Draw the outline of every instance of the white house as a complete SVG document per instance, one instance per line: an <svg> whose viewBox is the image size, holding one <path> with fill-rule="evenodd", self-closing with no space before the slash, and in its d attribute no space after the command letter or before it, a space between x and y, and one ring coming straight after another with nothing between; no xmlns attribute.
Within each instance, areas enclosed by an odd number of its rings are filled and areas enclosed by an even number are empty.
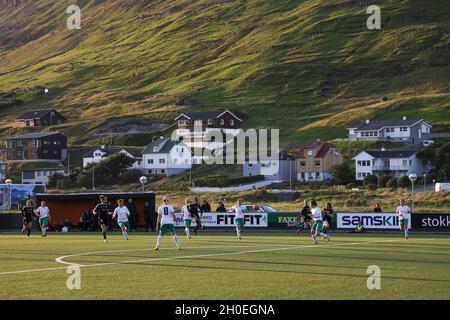
<svg viewBox="0 0 450 320"><path fill-rule="evenodd" d="M142 169L142 160L140 157L136 157L124 148L116 147L110 147L102 146L99 148L94 148L84 155L83 160L83 167L87 167L90 163L99 163L114 154L121 153L125 154L127 156L136 160L131 167L137 169Z"/></svg>
<svg viewBox="0 0 450 320"><path fill-rule="evenodd" d="M407 176L411 173L415 173L420 176L428 172L428 168L417 156L417 151L386 151L382 150L380 151L363 151L354 157L355 163L355 174L356 180L363 180L365 176L374 175L378 176L384 174L393 177Z"/></svg>
<svg viewBox="0 0 450 320"><path fill-rule="evenodd" d="M285 181L296 181L295 157L286 153L280 152L277 157L273 159L269 158L264 160L259 159L259 157L252 158L243 162L243 176L262 175L265 180L278 181L280 182Z"/></svg>
<svg viewBox="0 0 450 320"><path fill-rule="evenodd" d="M47 185L50 177L56 174L66 175L65 171L63 166L58 166L50 167L50 166L45 168L25 169L22 170L22 184L30 184L43 185Z"/></svg>
<svg viewBox="0 0 450 320"><path fill-rule="evenodd" d="M145 173L150 174L170 176L172 175L181 173L192 168L192 150L180 141L174 141L169 138L160 137L146 147L143 152L142 161L142 168Z"/></svg>
<svg viewBox="0 0 450 320"><path fill-rule="evenodd" d="M387 120L366 120L363 122L355 124L347 128L349 135L349 140L354 141L389 141L408 142L414 144L422 144L424 140L429 139L432 126L428 124L422 119L408 119L406 116L401 119Z"/></svg>

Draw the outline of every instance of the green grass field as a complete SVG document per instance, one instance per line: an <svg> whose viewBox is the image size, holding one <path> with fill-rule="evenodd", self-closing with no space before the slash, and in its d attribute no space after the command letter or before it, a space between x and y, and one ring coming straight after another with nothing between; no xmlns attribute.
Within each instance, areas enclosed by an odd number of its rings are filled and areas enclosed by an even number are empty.
<svg viewBox="0 0 450 320"><path fill-rule="evenodd" d="M152 250L156 238L154 234L132 233L128 242L124 241L118 233L111 234L109 243L103 243L100 233L70 234L51 234L46 238L41 238L35 231L30 239L17 234L0 234L0 299L269 299L450 299L450 235L414 235L408 240L404 240L400 233L355 235L345 234L334 234L329 244L322 242L314 247L306 234L297 237L292 233L260 232L247 231L242 241L237 241L231 232L205 232L190 240L181 237L182 250L176 251L171 238L165 237L160 250L156 252ZM68 290L66 286L68 265L56 262L57 257L63 257L62 262L81 265L81 290ZM381 267L381 290L369 290L366 285L368 276L367 269L371 264Z"/></svg>

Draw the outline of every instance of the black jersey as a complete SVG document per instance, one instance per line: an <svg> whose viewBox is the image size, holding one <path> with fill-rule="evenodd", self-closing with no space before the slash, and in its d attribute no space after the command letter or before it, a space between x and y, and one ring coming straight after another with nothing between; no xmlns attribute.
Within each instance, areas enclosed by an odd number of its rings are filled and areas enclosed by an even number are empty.
<svg viewBox="0 0 450 320"><path fill-rule="evenodd" d="M324 220L330 223L331 223L334 212L335 211L331 208L325 208L322 210L323 220Z"/></svg>
<svg viewBox="0 0 450 320"><path fill-rule="evenodd" d="M34 209L33 207L25 206L22 210L23 219L27 221L27 222L31 222L33 218L34 214Z"/></svg>
<svg viewBox="0 0 450 320"><path fill-rule="evenodd" d="M190 203L192 204L187 205L187 208L190 213L191 217L194 218L199 217L199 213L201 210L200 206L199 205L195 203Z"/></svg>
<svg viewBox="0 0 450 320"><path fill-rule="evenodd" d="M303 217L305 221L309 221L312 220L311 214L311 210L309 206L307 205L303 207L301 213L301 217Z"/></svg>
<svg viewBox="0 0 450 320"><path fill-rule="evenodd" d="M112 213L111 207L109 204L101 203L99 204L97 204L94 210L97 214L97 217L101 224L107 224L109 220L109 216L111 211Z"/></svg>

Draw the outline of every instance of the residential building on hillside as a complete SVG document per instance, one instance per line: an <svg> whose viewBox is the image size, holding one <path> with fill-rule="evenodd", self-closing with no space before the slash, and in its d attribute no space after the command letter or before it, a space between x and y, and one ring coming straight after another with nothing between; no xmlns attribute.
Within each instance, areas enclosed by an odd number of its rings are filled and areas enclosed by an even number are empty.
<svg viewBox="0 0 450 320"><path fill-rule="evenodd" d="M174 141L169 138L160 137L147 146L145 148L142 154L142 168L144 172L148 174L169 176L181 173L192 168L192 151L187 145L180 141Z"/></svg>
<svg viewBox="0 0 450 320"><path fill-rule="evenodd" d="M347 128L349 135L349 140L354 141L391 141L406 142L418 145L423 143L423 141L429 139L432 126L428 124L422 119L416 119L404 117L402 119L394 120L367 120L363 122L355 124Z"/></svg>
<svg viewBox="0 0 450 320"><path fill-rule="evenodd" d="M417 157L417 151L391 151L378 150L374 151L363 151L356 155L353 159L355 162L355 176L356 180L363 180L366 176L373 175L379 176L382 175L387 175L392 177L396 177L406 176L412 173L415 173L420 176L429 171L429 166Z"/></svg>
<svg viewBox="0 0 450 320"><path fill-rule="evenodd" d="M296 179L295 161L295 157L286 153L282 152L273 160L268 159L266 160L262 160L257 157L252 159L251 161L249 160L244 161L243 166L243 176L251 176L260 175L264 176L265 180L269 180L278 182L295 181Z"/></svg>
<svg viewBox="0 0 450 320"><path fill-rule="evenodd" d="M46 109L42 110L38 110L26 111L20 116L16 119L13 125L15 127L46 127L56 125L60 125L67 121L67 119L57 111L53 109Z"/></svg>
<svg viewBox="0 0 450 320"><path fill-rule="evenodd" d="M296 158L296 166L297 180L305 182L318 181L324 181L332 178L331 169L334 166L342 164L344 160L342 154L333 143L317 141L308 145L300 149Z"/></svg>
<svg viewBox="0 0 450 320"><path fill-rule="evenodd" d="M87 168L86 167L92 163L99 163L104 160L115 154L121 153L135 160L132 166L133 169L142 169L142 158L133 154L127 150L123 148L119 147L108 147L103 145L100 147L92 149L83 156L83 167Z"/></svg>
<svg viewBox="0 0 450 320"><path fill-rule="evenodd" d="M176 137L182 139L185 144L191 148L205 148L214 149L222 146L227 143L239 134L241 126L242 120L234 114L229 109L222 109L216 111L183 113L175 119L177 126ZM217 140L211 136L213 132L222 134L222 138Z"/></svg>
<svg viewBox="0 0 450 320"><path fill-rule="evenodd" d="M30 184L43 185L47 185L49 181L49 178L55 174L66 175L65 171L64 166L60 165L48 165L50 166L40 168L26 169L22 169L22 184Z"/></svg>
<svg viewBox="0 0 450 320"><path fill-rule="evenodd" d="M66 159L67 153L67 137L60 133L32 133L11 137L7 139L6 148L6 156L8 161L52 161L58 163Z"/></svg>

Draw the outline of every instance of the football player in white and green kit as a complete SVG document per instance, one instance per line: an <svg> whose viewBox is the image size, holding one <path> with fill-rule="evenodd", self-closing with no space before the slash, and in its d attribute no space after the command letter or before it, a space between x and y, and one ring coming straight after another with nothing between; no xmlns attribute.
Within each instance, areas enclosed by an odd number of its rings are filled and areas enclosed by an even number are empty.
<svg viewBox="0 0 450 320"><path fill-rule="evenodd" d="M189 205L193 202L188 198L185 199L185 204L182 208L182 212L183 220L185 227L185 233L187 238L191 240L190 229L192 221L191 212L190 214Z"/></svg>
<svg viewBox="0 0 450 320"><path fill-rule="evenodd" d="M316 243L317 245L317 236L319 235L325 239L329 242L330 238L328 235L322 232L323 228L323 223L322 210L318 208L317 203L314 199L311 202L311 214L314 222L311 228L311 237L315 245Z"/></svg>
<svg viewBox="0 0 450 320"><path fill-rule="evenodd" d="M112 218L113 220L117 215L117 220L118 224L122 231L123 237L124 235L125 240L128 240L129 218L128 220L129 215L130 217L130 212L128 208L124 205L124 200L120 198L117 202L118 206L114 211Z"/></svg>
<svg viewBox="0 0 450 320"><path fill-rule="evenodd" d="M401 231L404 231L405 239L409 239L408 223L409 219L405 216L410 213L411 213L411 209L405 204L405 200L401 198L400 204L401 205L397 207L396 212L396 216L398 217L399 221L399 226Z"/></svg>
<svg viewBox="0 0 450 320"><path fill-rule="evenodd" d="M242 231L244 227L245 221L245 217L244 213L245 211L245 207L241 205L243 201L242 199L238 199L237 204L231 208L234 209L235 213L234 223L236 228L237 237L240 241L242 239L241 234Z"/></svg>
<svg viewBox="0 0 450 320"><path fill-rule="evenodd" d="M36 211L37 214L39 218L39 224L41 229L42 235L42 237L46 237L47 235L47 228L49 223L50 215L50 211L48 207L46 205L45 201L43 201L42 200L41 205Z"/></svg>
<svg viewBox="0 0 450 320"><path fill-rule="evenodd" d="M165 196L163 199L163 203L158 209L158 218L157 225L159 229L159 234L156 245L155 250L159 249L163 236L168 231L172 236L178 250L180 249L180 243L175 231L174 221L176 220L175 211L172 206L168 204L168 200Z"/></svg>

